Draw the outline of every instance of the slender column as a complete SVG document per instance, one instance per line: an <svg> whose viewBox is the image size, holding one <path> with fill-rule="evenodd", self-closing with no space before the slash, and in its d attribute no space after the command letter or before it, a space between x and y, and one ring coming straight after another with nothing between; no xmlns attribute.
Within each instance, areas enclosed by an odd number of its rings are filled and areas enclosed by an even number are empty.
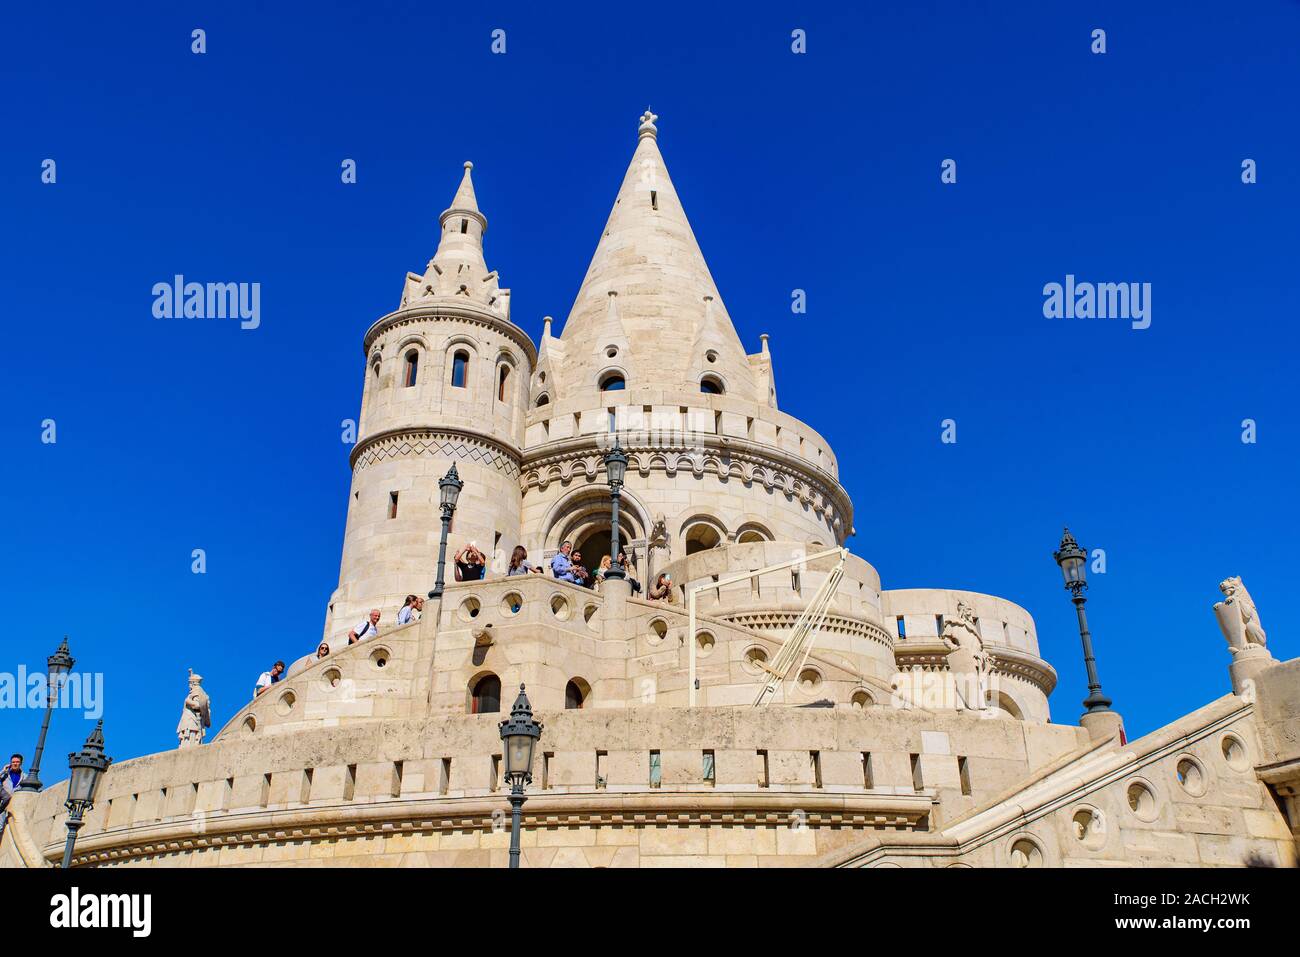
<svg viewBox="0 0 1300 957"><path fill-rule="evenodd" d="M79 816L74 818L70 816L66 824L68 833L62 862L62 868L66 869L70 868L78 832L84 824L83 820Z"/></svg>
<svg viewBox="0 0 1300 957"><path fill-rule="evenodd" d="M1087 623L1085 608L1086 599L1077 591L1072 599L1076 607L1086 670L1088 679L1089 695L1083 702L1088 712L1109 711L1112 701L1103 694L1097 670L1090 634Z"/></svg>
<svg viewBox="0 0 1300 957"><path fill-rule="evenodd" d="M445 561L447 544L451 515L449 511L444 506L441 520L441 533L439 553L437 568L437 575L434 589L430 591L428 597L432 599L440 599L443 593L445 578Z"/></svg>
<svg viewBox="0 0 1300 957"><path fill-rule="evenodd" d="M625 573L617 561L619 550L619 520L620 488L614 487L611 491L612 517L611 534L611 566L605 577L616 578L625 578Z"/></svg>
<svg viewBox="0 0 1300 957"><path fill-rule="evenodd" d="M29 770L20 784L19 790L39 792L43 787L39 777L39 769L43 753L55 697L57 691L51 690L47 682L47 703L32 763Z"/></svg>
<svg viewBox="0 0 1300 957"><path fill-rule="evenodd" d="M510 802L512 806L511 840L509 854L509 868L514 869L519 867L520 859L520 845L521 811L522 805L526 799L524 793L522 784L516 781L512 787Z"/></svg>

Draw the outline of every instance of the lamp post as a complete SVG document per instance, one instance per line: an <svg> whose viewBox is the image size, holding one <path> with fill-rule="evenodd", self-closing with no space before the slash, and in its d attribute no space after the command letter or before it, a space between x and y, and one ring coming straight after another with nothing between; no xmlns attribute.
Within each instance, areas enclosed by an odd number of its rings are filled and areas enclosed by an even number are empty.
<svg viewBox="0 0 1300 957"><path fill-rule="evenodd" d="M623 579L626 572L618 562L619 546L619 507L621 491L624 480L628 458L619 445L616 438L614 447L603 457L611 494L612 521L611 526L611 565L605 574L606 578Z"/></svg>
<svg viewBox="0 0 1300 957"><path fill-rule="evenodd" d="M449 529L459 494L464 484L459 478L454 462L450 469L439 482L441 519L441 533L436 582L433 590L428 593L430 599L440 599L444 591L445 568L445 559Z"/></svg>
<svg viewBox="0 0 1300 957"><path fill-rule="evenodd" d="M1097 672L1090 633L1088 629L1085 608L1086 599L1083 594L1087 587L1085 566L1088 554L1077 542L1066 527L1059 548L1055 553L1054 557L1062 572L1066 589L1070 591L1076 608L1088 680L1089 694L1083 703L1088 713L1109 712L1112 701L1103 694Z"/></svg>
<svg viewBox="0 0 1300 957"><path fill-rule="evenodd" d="M76 661L70 654L66 635L54 654L47 659L47 700L45 713L31 767L19 786L19 790L38 792L43 788L39 776L39 768L44 748L54 702L57 696L61 679L70 672Z"/></svg>
<svg viewBox="0 0 1300 957"><path fill-rule="evenodd" d="M103 722L102 718L86 740L82 750L69 754L69 766L71 773L65 806L69 812L66 824L68 832L62 864L63 869L70 868L77 835L84 823L84 814L93 808L96 793L102 775L111 763L112 759L104 754Z"/></svg>
<svg viewBox="0 0 1300 957"><path fill-rule="evenodd" d="M533 720L530 704L525 693L525 686L521 682L518 696L512 707L510 718L499 723L500 735L503 742L505 764L504 777L511 786L510 801L512 808L511 839L509 854L509 868L519 868L521 809L525 799L524 786L532 781L531 770L535 746L542 733L542 724Z"/></svg>

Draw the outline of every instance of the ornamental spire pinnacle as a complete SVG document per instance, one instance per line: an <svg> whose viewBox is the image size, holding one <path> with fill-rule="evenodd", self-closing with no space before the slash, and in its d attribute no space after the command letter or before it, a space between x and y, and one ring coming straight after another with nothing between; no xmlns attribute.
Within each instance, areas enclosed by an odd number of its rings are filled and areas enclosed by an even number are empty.
<svg viewBox="0 0 1300 957"><path fill-rule="evenodd" d="M659 117L648 108L646 112L641 116L638 134L638 139L646 137L657 138L657 128L655 124Z"/></svg>

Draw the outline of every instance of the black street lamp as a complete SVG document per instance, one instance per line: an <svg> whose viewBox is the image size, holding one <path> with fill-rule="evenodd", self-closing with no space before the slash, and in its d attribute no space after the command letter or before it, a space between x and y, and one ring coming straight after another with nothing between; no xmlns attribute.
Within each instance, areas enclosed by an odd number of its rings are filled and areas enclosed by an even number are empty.
<svg viewBox="0 0 1300 957"><path fill-rule="evenodd" d="M68 832L62 864L63 869L70 868L77 834L84 824L84 814L92 809L101 777L113 760L104 754L103 723L101 719L86 741L81 751L69 754L69 766L71 773L65 806L70 813L66 823Z"/></svg>
<svg viewBox="0 0 1300 957"><path fill-rule="evenodd" d="M76 663L70 654L66 635L55 653L47 659L47 700L46 709L31 767L19 786L19 790L38 792L43 788L39 776L39 769L54 703L63 677L69 673Z"/></svg>
<svg viewBox="0 0 1300 957"><path fill-rule="evenodd" d="M611 565L605 574L606 578L623 579L626 572L618 562L619 546L619 507L621 491L628 461L628 457L619 445L616 438L614 447L604 457L608 483L611 491L612 522L611 527Z"/></svg>
<svg viewBox="0 0 1300 957"><path fill-rule="evenodd" d="M511 840L509 854L509 868L519 868L521 809L525 799L524 786L532 781L531 770L535 746L542 733L542 724L534 721L530 705L525 693L525 686L521 682L519 695L512 707L510 718L499 723L500 735L503 742L505 764L504 777L511 786L510 802L512 807Z"/></svg>
<svg viewBox="0 0 1300 957"><path fill-rule="evenodd" d="M427 594L430 599L440 599L443 593L445 576L445 559L449 529L463 483L459 478L454 462L446 475L439 481L441 520L441 536L435 588Z"/></svg>
<svg viewBox="0 0 1300 957"><path fill-rule="evenodd" d="M1072 600L1076 608L1088 680L1089 694L1083 703L1088 713L1109 712L1112 701L1102 693L1084 607L1086 599L1082 593L1087 589L1086 570L1087 553L1076 541L1066 527L1059 548L1055 553L1054 557L1062 572L1066 589L1072 593Z"/></svg>

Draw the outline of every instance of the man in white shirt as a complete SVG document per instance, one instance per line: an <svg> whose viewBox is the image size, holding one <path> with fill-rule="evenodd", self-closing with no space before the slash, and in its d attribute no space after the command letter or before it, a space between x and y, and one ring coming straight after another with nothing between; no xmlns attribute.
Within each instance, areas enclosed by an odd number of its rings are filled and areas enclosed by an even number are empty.
<svg viewBox="0 0 1300 957"><path fill-rule="evenodd" d="M382 615L378 609L372 609L367 619L348 633L348 641L349 645L369 637L374 637L378 632L378 624Z"/></svg>
<svg viewBox="0 0 1300 957"><path fill-rule="evenodd" d="M264 672L258 677L255 687L255 696L259 695L271 687L273 683L277 682L285 669L285 665L283 661L277 661L270 671Z"/></svg>

